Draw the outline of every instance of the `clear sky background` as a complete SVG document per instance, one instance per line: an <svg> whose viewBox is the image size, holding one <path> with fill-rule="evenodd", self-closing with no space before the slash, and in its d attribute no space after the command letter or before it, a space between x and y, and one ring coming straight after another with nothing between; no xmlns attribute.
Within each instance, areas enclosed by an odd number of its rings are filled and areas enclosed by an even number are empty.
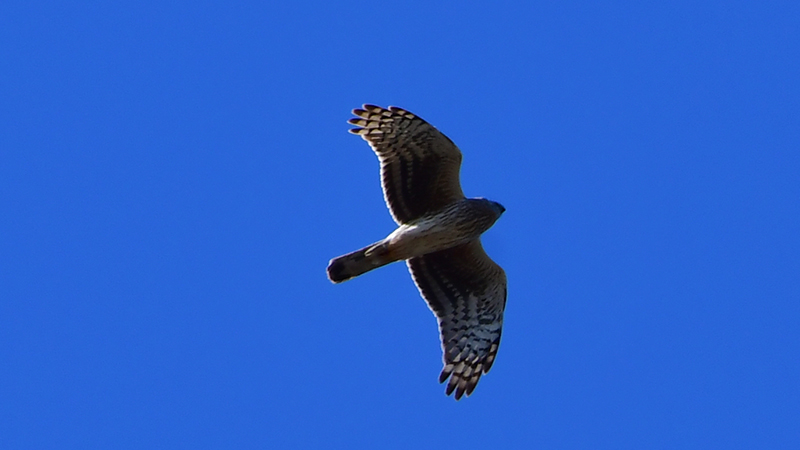
<svg viewBox="0 0 800 450"><path fill-rule="evenodd" d="M296 448L797 449L800 431L800 3L742 1L598 2L182 2L5 2L0 3L0 447L5 449ZM381 196L377 160L365 142L346 132L350 110L364 103L402 106L431 122L456 142L464 153L463 191L501 202L508 211L482 239L488 252L508 272L509 292L504 331L497 362L470 398L455 402L436 381L442 362L435 320L400 263L337 286L324 273L329 259L382 238L395 228Z"/></svg>

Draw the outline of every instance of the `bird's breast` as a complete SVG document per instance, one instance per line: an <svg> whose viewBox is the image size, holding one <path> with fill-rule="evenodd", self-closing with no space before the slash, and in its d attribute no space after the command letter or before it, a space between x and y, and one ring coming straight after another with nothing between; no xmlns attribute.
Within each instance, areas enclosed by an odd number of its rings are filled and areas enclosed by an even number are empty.
<svg viewBox="0 0 800 450"><path fill-rule="evenodd" d="M496 218L490 216L466 203L458 203L432 214L424 216L409 224L402 225L385 239L391 251L398 259L407 259L450 248L476 239L493 224Z"/></svg>

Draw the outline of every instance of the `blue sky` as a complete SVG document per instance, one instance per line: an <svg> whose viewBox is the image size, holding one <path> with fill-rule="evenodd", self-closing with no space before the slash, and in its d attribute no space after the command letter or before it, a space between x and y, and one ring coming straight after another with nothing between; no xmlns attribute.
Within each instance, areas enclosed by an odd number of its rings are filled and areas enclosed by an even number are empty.
<svg viewBox="0 0 800 450"><path fill-rule="evenodd" d="M328 2L137 2L10 2L0 4L0 418L1 448L551 448L556 449L793 448L800 439L800 87L800 6L795 2L465 2L342 3ZM365 103L402 106L431 122L456 142L464 153L463 191L501 202L508 210L482 240L488 252L507 272L510 291L498 360L470 398L455 402L436 381L442 364L436 324L401 263L334 287L324 276L328 259L380 239L394 229L379 188L377 160L363 140L346 132L350 109Z"/></svg>

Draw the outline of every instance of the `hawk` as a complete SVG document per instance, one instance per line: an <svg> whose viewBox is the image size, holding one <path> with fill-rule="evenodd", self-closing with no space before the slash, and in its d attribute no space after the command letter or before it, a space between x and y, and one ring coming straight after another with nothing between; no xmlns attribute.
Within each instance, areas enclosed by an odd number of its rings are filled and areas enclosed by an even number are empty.
<svg viewBox="0 0 800 450"><path fill-rule="evenodd" d="M459 176L462 154L452 141L423 119L401 108L364 105L362 109L354 109L349 123L357 127L349 131L365 139L379 158L384 199L399 227L384 239L354 252L332 259L327 269L329 279L334 283L340 283L392 262L405 260L415 284L438 320L443 352L443 369L439 377L440 384L448 381L446 395L454 393L456 400L473 392L482 374L487 373L495 360L500 340L507 289L505 271L484 252L479 236L489 229L506 209L501 204L482 198L466 198L461 189Z"/></svg>

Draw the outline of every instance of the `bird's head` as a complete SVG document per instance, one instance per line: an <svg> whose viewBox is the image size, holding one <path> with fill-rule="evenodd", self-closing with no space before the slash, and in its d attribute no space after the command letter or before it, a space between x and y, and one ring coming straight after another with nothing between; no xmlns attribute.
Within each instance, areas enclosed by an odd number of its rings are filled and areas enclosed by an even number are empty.
<svg viewBox="0 0 800 450"><path fill-rule="evenodd" d="M477 200L487 206L496 216L498 218L505 212L505 208L499 203L483 198L478 198Z"/></svg>
<svg viewBox="0 0 800 450"><path fill-rule="evenodd" d="M498 216L505 212L506 209L499 203L498 202L490 201L491 204L493 209L497 212Z"/></svg>

